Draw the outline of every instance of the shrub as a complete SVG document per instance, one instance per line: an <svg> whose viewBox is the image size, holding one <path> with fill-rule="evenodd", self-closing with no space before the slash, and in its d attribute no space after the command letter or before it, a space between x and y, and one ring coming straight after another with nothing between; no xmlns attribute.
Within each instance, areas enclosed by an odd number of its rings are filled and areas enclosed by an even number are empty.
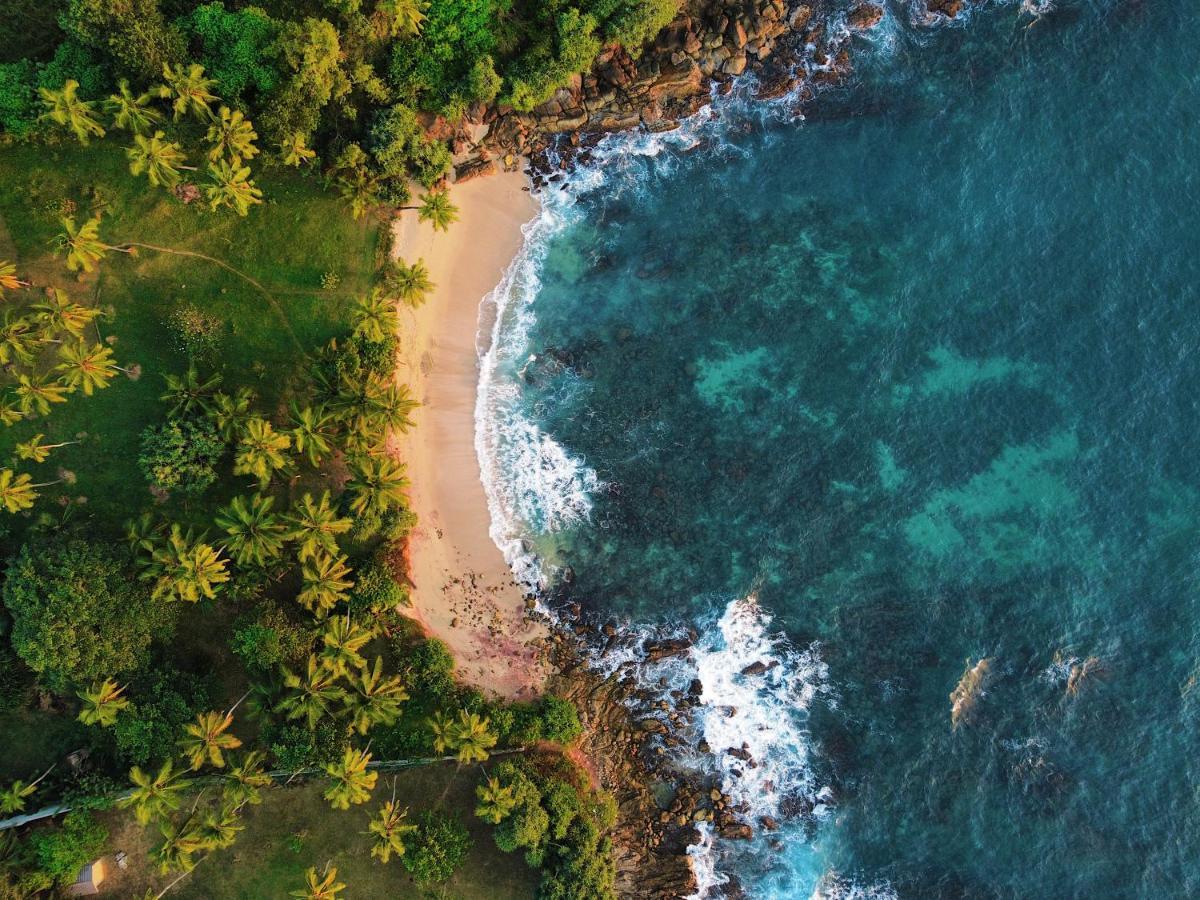
<svg viewBox="0 0 1200 900"><path fill-rule="evenodd" d="M461 820L436 810L429 810L420 815L415 839L401 860L406 868L418 882L445 881L461 866L473 844L470 834Z"/></svg>
<svg viewBox="0 0 1200 900"><path fill-rule="evenodd" d="M275 762L282 770L293 771L335 761L341 754L346 742L343 729L333 722L323 721L312 731L301 725L289 723L270 723L264 730L264 742L269 748Z"/></svg>
<svg viewBox="0 0 1200 900"><path fill-rule="evenodd" d="M177 346L191 358L198 360L211 360L219 350L224 330L224 324L221 318L185 301L174 309L168 318L167 326L177 342Z"/></svg>
<svg viewBox="0 0 1200 900"><path fill-rule="evenodd" d="M356 569L356 580L350 596L349 606L353 613L367 612L378 614L393 610L398 606L407 605L409 601L408 591L396 581L387 566L377 560L373 560Z"/></svg>
<svg viewBox="0 0 1200 900"><path fill-rule="evenodd" d="M66 814L60 828L36 830L29 838L30 848L38 870L46 875L54 884L65 885L74 881L80 869L102 853L108 838L108 830L89 813L84 811L73 811Z"/></svg>
<svg viewBox="0 0 1200 900"><path fill-rule="evenodd" d="M0 129L9 134L19 137L27 135L36 127L38 112L37 96L35 86L35 68L33 63L28 60L20 60L16 62L0 63Z"/></svg>
<svg viewBox="0 0 1200 900"><path fill-rule="evenodd" d="M210 706L210 693L204 679L170 668L162 668L131 686L128 696L134 702L118 719L112 730L119 756L125 765L145 765L159 762L174 755L182 726Z"/></svg>
<svg viewBox="0 0 1200 900"><path fill-rule="evenodd" d="M293 622L279 606L273 603L266 603L252 615L240 618L235 625L230 644L232 650L250 670L258 672L270 671L281 665L294 666L306 657L312 644L312 636L309 630L297 623Z"/></svg>
<svg viewBox="0 0 1200 900"><path fill-rule="evenodd" d="M570 744L583 733L576 706L565 699L549 694L540 701L540 718L542 722L543 739L561 744Z"/></svg>
<svg viewBox="0 0 1200 900"><path fill-rule="evenodd" d="M38 86L54 90L62 88L66 81L73 79L79 83L79 95L85 98L98 98L109 90L112 81L110 73L92 51L78 42L68 39L58 46L52 59L40 67L38 74Z"/></svg>
<svg viewBox="0 0 1200 900"><path fill-rule="evenodd" d="M168 637L174 615L168 606L152 600L149 589L133 575L122 555L106 545L91 543L75 538L57 538L26 544L8 567L1 595L13 621L11 640L14 650L47 686L58 692L99 678L116 677L135 671L145 664L151 639Z"/></svg>
<svg viewBox="0 0 1200 900"><path fill-rule="evenodd" d="M149 426L142 433L139 464L148 481L155 487L164 491L175 491L185 496L200 496L217 478L215 467L225 450L225 445L212 422L199 417L188 417L183 419L170 420L160 426Z"/></svg>
<svg viewBox="0 0 1200 900"><path fill-rule="evenodd" d="M220 94L228 100L236 100L249 90L264 94L272 90L279 80L279 71L271 64L269 50L278 32L279 24L258 6L250 6L234 11L227 11L223 2L212 2L198 6L180 24L200 48L199 60L218 83Z"/></svg>

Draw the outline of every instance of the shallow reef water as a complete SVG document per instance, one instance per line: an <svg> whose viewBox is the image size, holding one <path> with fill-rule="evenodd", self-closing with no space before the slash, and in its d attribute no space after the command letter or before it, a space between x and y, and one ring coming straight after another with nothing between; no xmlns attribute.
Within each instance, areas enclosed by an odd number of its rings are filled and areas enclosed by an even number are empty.
<svg viewBox="0 0 1200 900"><path fill-rule="evenodd" d="M1200 19L1189 5L1074 0L1031 28L1013 5L985 5L960 24L915 26L907 3L892 3L880 29L855 39L856 78L810 105L803 120L728 98L675 135L612 138L565 189L551 191L522 256L494 298L501 311L480 389L480 447L494 511L493 532L522 574L552 582L594 614L636 626L700 626L702 638L678 678L700 675L707 691L700 721L729 790L784 821L782 830L746 844L713 840L701 868L714 891L732 878L752 897L1055 898L1189 897L1200 893L1200 611L1198 597L1200 370ZM968 711L952 724L950 692L983 660ZM750 771L722 752L741 733L762 765ZM740 674L756 659L780 662L762 676Z"/></svg>

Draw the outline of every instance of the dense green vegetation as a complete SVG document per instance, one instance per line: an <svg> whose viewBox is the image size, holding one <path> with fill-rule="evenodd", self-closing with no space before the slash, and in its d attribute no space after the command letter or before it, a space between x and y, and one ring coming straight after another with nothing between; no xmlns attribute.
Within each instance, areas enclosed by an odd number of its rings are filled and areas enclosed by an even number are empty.
<svg viewBox="0 0 1200 900"><path fill-rule="evenodd" d="M245 151L226 163L212 160L208 171L219 184L237 180L240 165L258 157L298 167L315 161L359 212L374 203L406 203L411 178L430 188L449 170L450 155L445 143L428 137L425 128L435 114L456 123L472 106L497 102L528 112L589 67L603 46L621 43L635 56L677 12L682 0L435 0L325 0L199 3L174 0L56 0L27 13L33 41L15 40L0 46L0 131L21 139L46 129L40 98L73 85L78 103L102 105L114 115L111 128L131 132L145 157L172 145L180 118L203 111L214 115L213 130L231 132L241 125ZM159 95L173 98L170 118L161 116L150 101ZM206 166L176 151L173 166Z"/></svg>
<svg viewBox="0 0 1200 900"><path fill-rule="evenodd" d="M563 756L521 753L575 740L582 730L574 706L551 696L533 703L499 703L457 683L447 648L420 635L402 612L408 601L395 547L412 528L403 467L386 449L390 434L408 428L412 401L394 376L398 303L419 304L432 286L422 262L392 261L374 207L406 204L413 179L426 188L417 215L444 231L458 215L440 181L450 163L447 146L425 134L431 113L459 119L468 105L500 100L529 109L587 66L605 41L640 46L675 12L675 2L498 3L478 0L236 4L125 0L30 4L23 33L0 50L0 503L0 726L9 747L0 764L0 818L61 802L71 811L0 833L0 896L42 894L68 882L132 819L154 836L147 848L161 886L174 890L199 863L235 844L250 815L280 781L315 779L330 818L377 801L360 843L381 868L395 858L418 885L452 884L484 821L495 827L496 846L540 870L543 897L610 897L612 807ZM454 757L460 767L486 764L499 751L507 760L480 773L477 802L427 803L410 819L404 796L376 797L388 761ZM335 867L297 859L267 889L331 896L342 883Z"/></svg>

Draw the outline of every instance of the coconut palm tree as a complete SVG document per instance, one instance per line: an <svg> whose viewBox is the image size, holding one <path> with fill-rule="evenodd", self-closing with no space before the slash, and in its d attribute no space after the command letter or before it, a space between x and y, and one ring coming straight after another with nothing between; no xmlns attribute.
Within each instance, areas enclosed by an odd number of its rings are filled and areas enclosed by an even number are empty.
<svg viewBox="0 0 1200 900"><path fill-rule="evenodd" d="M232 395L218 391L212 397L211 403L206 412L215 425L224 440L232 441L243 432L248 422L252 417L251 408L256 396L249 388L241 387Z"/></svg>
<svg viewBox="0 0 1200 900"><path fill-rule="evenodd" d="M65 403L72 390L69 386L58 380L50 380L48 375L35 375L19 374L17 380L18 384L14 392L17 397L23 414L28 417L36 415L49 415L53 404Z"/></svg>
<svg viewBox="0 0 1200 900"><path fill-rule="evenodd" d="M91 272L98 261L110 250L132 254L132 249L119 247L104 243L99 237L100 216L96 215L77 227L74 218L69 216L62 219L63 230L55 239L55 243L66 255L67 270L76 271Z"/></svg>
<svg viewBox="0 0 1200 900"><path fill-rule="evenodd" d="M205 842L196 826L189 818L184 824L178 827L168 820L161 821L158 826L164 839L151 852L151 856L157 862L160 873L166 874L174 870L188 872L196 866L195 854L205 851Z"/></svg>
<svg viewBox="0 0 1200 900"><path fill-rule="evenodd" d="M426 17L424 13L429 4L423 0L379 0L373 19L377 33L382 37L392 39L404 36L414 36L418 34Z"/></svg>
<svg viewBox="0 0 1200 900"><path fill-rule="evenodd" d="M77 694L84 704L77 718L86 725L98 725L102 727L108 727L114 724L120 711L129 706L129 700L123 696L124 688L108 678L93 682L90 688Z"/></svg>
<svg viewBox="0 0 1200 900"><path fill-rule="evenodd" d="M284 166L300 167L316 157L316 152L306 146L306 136L300 132L293 132L280 143L280 152Z"/></svg>
<svg viewBox="0 0 1200 900"><path fill-rule="evenodd" d="M240 110L232 110L223 104L208 129L206 138L212 146L208 154L210 161L216 162L227 154L233 167L257 155L260 151L254 143L258 136L251 123Z"/></svg>
<svg viewBox="0 0 1200 900"><path fill-rule="evenodd" d="M30 316L18 316L7 310L4 315L3 323L0 327L0 364L5 365L18 362L28 364L33 363L35 352L43 341L42 329L38 328L37 320Z"/></svg>
<svg viewBox="0 0 1200 900"><path fill-rule="evenodd" d="M292 445L289 434L276 432L270 422L260 417L252 417L247 421L235 453L233 473L237 475L250 475L258 478L259 488L265 488L276 473L281 473L290 468L291 462L285 453Z"/></svg>
<svg viewBox="0 0 1200 900"><path fill-rule="evenodd" d="M154 548L142 574L143 578L154 582L152 593L155 598L170 601L179 600L194 603L202 598L213 599L229 576L226 560L221 557L220 552L204 541L203 536L196 538L190 528L185 533L176 522L165 540Z"/></svg>
<svg viewBox="0 0 1200 900"><path fill-rule="evenodd" d="M31 783L26 783L21 780L17 780L11 783L9 787L0 792L0 815L11 815L19 813L24 810L27 798L33 795L39 783L54 769L53 765Z"/></svg>
<svg viewBox="0 0 1200 900"><path fill-rule="evenodd" d="M452 719L439 712L428 722L434 735L434 748L439 753L449 751L455 754L461 763L482 762L488 758L490 749L498 742L498 735L491 729L490 720L475 713L469 713L465 709L459 711L458 719Z"/></svg>
<svg viewBox="0 0 1200 900"><path fill-rule="evenodd" d="M174 417L178 417L197 412L206 413L210 407L212 395L222 379L221 374L214 374L205 379L201 379L194 365L189 365L187 372L182 376L168 373L163 376L168 388L159 399L170 404L169 414Z"/></svg>
<svg viewBox="0 0 1200 900"><path fill-rule="evenodd" d="M29 282L22 280L17 276L17 270L16 265L7 261L0 260L0 294L5 290L16 290L22 287L26 287L31 286Z"/></svg>
<svg viewBox="0 0 1200 900"><path fill-rule="evenodd" d="M55 367L54 371L62 373L61 381L71 391L82 389L85 396L91 396L95 390L106 388L119 371L129 374L129 370L123 369L112 360L112 349L99 343L90 345L81 342L73 344L66 344L60 349L59 356L63 361Z"/></svg>
<svg viewBox="0 0 1200 900"><path fill-rule="evenodd" d="M306 884L304 888L291 892L289 896L303 900L333 900L346 888L345 884L336 881L337 868L330 868L327 864L324 872L319 875L315 867L310 867L305 874Z"/></svg>
<svg viewBox="0 0 1200 900"><path fill-rule="evenodd" d="M41 116L71 130L82 144L86 145L91 137L103 137L106 132L94 115L95 102L82 100L78 96L79 83L73 79L68 79L60 90L38 88L46 112Z"/></svg>
<svg viewBox="0 0 1200 900"><path fill-rule="evenodd" d="M19 402L13 393L6 391L0 395L0 422L5 426L10 426L25 418L24 413L21 411Z"/></svg>
<svg viewBox="0 0 1200 900"><path fill-rule="evenodd" d="M359 458L352 467L352 478L347 487L350 497L350 509L355 515L366 516L385 513L394 506L402 505L405 501L404 489L408 486L404 465L388 456Z"/></svg>
<svg viewBox="0 0 1200 900"><path fill-rule="evenodd" d="M497 825L511 814L516 805L516 799L512 786L502 784L497 777L487 777L486 781L476 786L476 794L478 801L475 814L492 825Z"/></svg>
<svg viewBox="0 0 1200 900"><path fill-rule="evenodd" d="M302 568L303 586L297 597L297 601L318 616L324 615L346 596L353 583L349 577L351 573L344 556L335 556L324 554L319 554L304 561Z"/></svg>
<svg viewBox="0 0 1200 900"><path fill-rule="evenodd" d="M16 513L31 508L39 495L35 489L55 483L33 484L31 476L26 473L17 474L4 467L0 472L0 503L8 513Z"/></svg>
<svg viewBox="0 0 1200 900"><path fill-rule="evenodd" d="M408 267L402 260L396 259L387 276L387 286L389 293L411 306L416 307L421 305L427 296L435 287L429 276L429 272L421 258Z"/></svg>
<svg viewBox="0 0 1200 900"><path fill-rule="evenodd" d="M210 204L210 208L214 211L223 206L228 206L233 209L241 216L247 216L250 206L262 203L262 192L249 177L250 171L248 167L238 164L232 164L224 160L219 160L209 165L208 170L214 184L204 188Z"/></svg>
<svg viewBox="0 0 1200 900"><path fill-rule="evenodd" d="M209 852L228 848L235 842L237 835L245 827L240 822L235 808L224 805L216 810L211 810L206 813L195 830L195 834L203 849Z"/></svg>
<svg viewBox="0 0 1200 900"><path fill-rule="evenodd" d="M330 619L324 624L321 636L322 640L322 649L319 655L326 665L340 677L347 677L353 670L366 666L366 661L358 652L375 637L374 630L352 622L348 614Z"/></svg>
<svg viewBox="0 0 1200 900"><path fill-rule="evenodd" d="M130 771L130 779L133 785L131 791L117 802L121 808L133 808L138 823L144 826L154 819L167 816L180 806L180 794L190 786L190 781L174 771L172 762L167 760L153 776L136 765Z"/></svg>
<svg viewBox="0 0 1200 900"><path fill-rule="evenodd" d="M457 221L459 216L459 208L450 201L449 192L445 189L437 191L429 191L423 196L421 205L417 207L402 207L402 209L417 209L419 221L429 221L435 231L447 231L450 225Z"/></svg>
<svg viewBox="0 0 1200 900"><path fill-rule="evenodd" d="M279 711L284 713L288 719L304 719L311 730L323 716L331 715L335 704L344 700L345 692L337 683L337 676L313 654L308 659L306 672L303 678L284 669L284 687L288 692L278 705Z"/></svg>
<svg viewBox="0 0 1200 900"><path fill-rule="evenodd" d="M63 292L57 289L52 289L47 297L31 306L36 313L36 318L50 335L66 334L82 341L87 326L100 316L100 310L75 303Z"/></svg>
<svg viewBox="0 0 1200 900"><path fill-rule="evenodd" d="M386 296L380 289L376 288L368 295L357 300L352 311L352 318L355 323L354 334L364 337L368 341L379 342L395 336L398 328L397 312L393 301Z"/></svg>
<svg viewBox="0 0 1200 900"><path fill-rule="evenodd" d="M198 714L195 721L184 726L185 736L179 741L183 757L187 759L193 770L199 770L206 762L217 768L223 768L225 764L224 752L241 746L241 740L227 732L234 720L231 712L222 713L211 711Z"/></svg>
<svg viewBox="0 0 1200 900"><path fill-rule="evenodd" d="M350 728L364 736L374 725L392 725L399 716L401 705L409 696L399 676L383 676L383 659L377 656L373 666L364 665L348 679L353 691L349 700L351 715Z"/></svg>
<svg viewBox="0 0 1200 900"><path fill-rule="evenodd" d="M149 137L139 134L134 135L134 145L126 149L126 155L130 161L129 170L135 177L145 173L152 186L174 187L181 179L180 170L196 171L195 167L185 164L186 156L180 143L166 140L164 132L159 130Z"/></svg>
<svg viewBox="0 0 1200 900"><path fill-rule="evenodd" d="M286 527L279 516L271 512L274 498L258 493L249 498L242 496L235 497L228 506L219 512L214 523L226 533L225 546L239 566L264 566L270 560L277 558L282 551Z"/></svg>
<svg viewBox="0 0 1200 900"><path fill-rule="evenodd" d="M38 433L25 442L18 442L15 447L16 455L19 459L40 463L47 459L51 451L60 447L79 444L79 441L71 441L52 443L45 443L43 434Z"/></svg>
<svg viewBox="0 0 1200 900"><path fill-rule="evenodd" d="M176 67L164 63L163 70L164 84L159 85L155 91L159 97L171 100L175 120L190 112L200 119L211 118L210 104L220 98L211 91L216 85L216 79L205 77L205 68L201 65L193 63L186 66L182 64Z"/></svg>
<svg viewBox="0 0 1200 900"><path fill-rule="evenodd" d="M378 773L367 768L372 757L368 752L347 747L341 759L325 765L325 772L334 782L323 794L334 810L346 810L353 804L361 804L370 799L370 794L376 784Z"/></svg>
<svg viewBox="0 0 1200 900"><path fill-rule="evenodd" d="M247 804L256 805L262 802L261 789L274 783L272 778L265 770L265 752L255 750L245 754L240 761L230 767L228 777L223 789L223 801L234 809L238 809Z"/></svg>
<svg viewBox="0 0 1200 900"><path fill-rule="evenodd" d="M336 184L342 197L350 203L352 217L357 221L369 210L382 202L381 190L382 184L379 178L360 166L349 173L338 178Z"/></svg>
<svg viewBox="0 0 1200 900"><path fill-rule="evenodd" d="M307 493L293 507L287 518L290 529L286 537L297 543L298 556L302 562L320 555L335 556L338 552L337 536L348 532L353 526L352 519L340 517L330 503L330 494L326 490L319 501L314 501L312 495Z"/></svg>
<svg viewBox="0 0 1200 900"><path fill-rule="evenodd" d="M109 96L103 107L113 116L113 127L140 135L162 119L162 114L149 105L152 96L149 92L136 95L132 92L127 79L121 79L118 83L118 92Z"/></svg>
<svg viewBox="0 0 1200 900"><path fill-rule="evenodd" d="M135 519L127 520L125 524L125 536L130 546L130 550L133 555L149 558L152 554L155 548L161 541L166 530L166 523L156 518L149 512L145 512Z"/></svg>
<svg viewBox="0 0 1200 900"><path fill-rule="evenodd" d="M314 468L318 467L324 459L332 453L335 421L334 416L321 405L300 407L294 402L291 407L292 428L289 433L297 452L305 455Z"/></svg>
<svg viewBox="0 0 1200 900"><path fill-rule="evenodd" d="M418 831L417 826L404 822L409 810L398 808L393 796L392 800L385 802L369 823L368 833L375 836L370 854L386 865L393 855L399 857L404 855L407 849L405 841L407 836Z"/></svg>

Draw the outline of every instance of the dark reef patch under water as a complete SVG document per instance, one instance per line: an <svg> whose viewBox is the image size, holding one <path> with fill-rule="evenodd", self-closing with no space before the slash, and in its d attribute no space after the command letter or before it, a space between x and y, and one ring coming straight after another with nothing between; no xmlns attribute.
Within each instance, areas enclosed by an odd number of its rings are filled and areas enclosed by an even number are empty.
<svg viewBox="0 0 1200 900"><path fill-rule="evenodd" d="M808 896L824 871L903 897L1186 897L1200 892L1197 549L1200 484L1196 471L1200 402L1200 45L1195 11L1179 5L1086 3L1026 31L1013 6L989 7L968 26L919 33L889 18L874 48L861 48L858 80L798 126L747 117L726 130L721 148L623 164L578 198L580 215L548 241L523 364L499 373L521 387L520 409L599 478L589 518L533 541L573 574L569 597L634 622L712 621L734 599L753 593L797 647L815 644L831 689L806 711L816 781L832 787L833 811L809 834L731 860L750 896ZM950 694L968 667L986 657L991 670L970 717L952 728Z"/></svg>

